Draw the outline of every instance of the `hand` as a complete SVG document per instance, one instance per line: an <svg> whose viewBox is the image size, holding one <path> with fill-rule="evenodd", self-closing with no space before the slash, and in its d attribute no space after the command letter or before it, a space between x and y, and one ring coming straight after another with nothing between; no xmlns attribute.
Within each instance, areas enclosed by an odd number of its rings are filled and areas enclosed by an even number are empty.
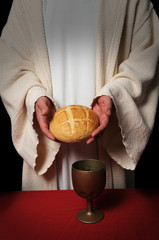
<svg viewBox="0 0 159 240"><path fill-rule="evenodd" d="M54 141L55 139L54 135L49 131L49 125L50 121L52 118L56 110L54 105L53 104L50 99L44 96L45 97L40 97L37 101L35 107L36 113L36 117L40 127L41 131L50 139Z"/></svg>
<svg viewBox="0 0 159 240"><path fill-rule="evenodd" d="M96 100L93 104L92 110L93 109L97 115L99 119L99 124L98 128L93 131L90 139L88 139L86 143L88 144L94 141L95 141L95 137L105 129L109 121L109 118L111 114L112 102L111 98L108 96L104 95L100 97L96 99Z"/></svg>

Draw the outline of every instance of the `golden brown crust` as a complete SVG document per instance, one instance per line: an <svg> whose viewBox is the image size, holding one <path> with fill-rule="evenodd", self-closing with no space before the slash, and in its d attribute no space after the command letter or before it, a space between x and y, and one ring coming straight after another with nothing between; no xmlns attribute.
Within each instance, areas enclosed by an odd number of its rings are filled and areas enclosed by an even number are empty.
<svg viewBox="0 0 159 240"><path fill-rule="evenodd" d="M55 113L53 118L50 123L50 130L56 138L57 139L63 142L80 142L90 137L93 130L97 128L98 124L99 124L97 115L96 114L93 110L87 107L79 105L70 105L60 109Z"/></svg>

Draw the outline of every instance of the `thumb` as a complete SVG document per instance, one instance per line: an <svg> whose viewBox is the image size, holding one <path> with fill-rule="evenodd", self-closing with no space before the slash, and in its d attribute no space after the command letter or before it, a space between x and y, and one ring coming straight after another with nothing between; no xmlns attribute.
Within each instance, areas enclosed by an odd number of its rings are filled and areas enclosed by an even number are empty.
<svg viewBox="0 0 159 240"><path fill-rule="evenodd" d="M107 108L106 110L106 114L109 116L111 116L111 108Z"/></svg>
<svg viewBox="0 0 159 240"><path fill-rule="evenodd" d="M44 116L48 114L49 112L49 108L47 104L47 103L44 98L39 98L37 102L37 106L39 110L40 110L42 115Z"/></svg>

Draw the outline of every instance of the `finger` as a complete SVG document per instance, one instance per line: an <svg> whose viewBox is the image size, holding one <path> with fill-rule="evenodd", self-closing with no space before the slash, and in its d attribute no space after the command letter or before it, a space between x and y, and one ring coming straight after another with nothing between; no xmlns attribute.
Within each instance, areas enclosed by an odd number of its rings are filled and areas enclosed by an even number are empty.
<svg viewBox="0 0 159 240"><path fill-rule="evenodd" d="M42 102L39 104L38 102L37 106L43 116L46 116L49 112L49 107L43 102Z"/></svg>
<svg viewBox="0 0 159 240"><path fill-rule="evenodd" d="M46 115L50 112L51 102L47 97L41 97L37 100L37 104L36 104L39 111L40 109L40 111L42 115Z"/></svg>
<svg viewBox="0 0 159 240"><path fill-rule="evenodd" d="M49 131L48 126L46 123L41 121L39 124L42 132L50 139L54 141L55 139L54 135Z"/></svg>
<svg viewBox="0 0 159 240"><path fill-rule="evenodd" d="M54 141L55 139L54 135L49 131L49 125L47 121L46 117L40 116L39 119L39 125L42 132L50 139Z"/></svg>
<svg viewBox="0 0 159 240"><path fill-rule="evenodd" d="M112 101L110 97L108 96L103 96L98 99L98 103L102 113L106 113L109 117L111 115Z"/></svg>
<svg viewBox="0 0 159 240"><path fill-rule="evenodd" d="M97 114L98 118L101 114L101 110L98 104L95 104L93 108L93 111Z"/></svg>
<svg viewBox="0 0 159 240"><path fill-rule="evenodd" d="M86 142L86 144L89 144L95 141L95 139L96 138L93 137L89 138Z"/></svg>
<svg viewBox="0 0 159 240"><path fill-rule="evenodd" d="M98 127L98 128L93 131L91 136L94 138L96 136L101 132L104 130L105 126L101 125Z"/></svg>
<svg viewBox="0 0 159 240"><path fill-rule="evenodd" d="M111 114L111 109L110 108L106 108L106 113L109 117Z"/></svg>
<svg viewBox="0 0 159 240"><path fill-rule="evenodd" d="M100 124L97 129L95 129L92 133L92 137L94 137L104 130L106 127L109 121L109 117L107 116L105 115L107 114L103 114L103 115L100 120Z"/></svg>
<svg viewBox="0 0 159 240"><path fill-rule="evenodd" d="M56 139L52 133L46 128L45 129L44 127L43 132L47 137L53 141L57 140Z"/></svg>

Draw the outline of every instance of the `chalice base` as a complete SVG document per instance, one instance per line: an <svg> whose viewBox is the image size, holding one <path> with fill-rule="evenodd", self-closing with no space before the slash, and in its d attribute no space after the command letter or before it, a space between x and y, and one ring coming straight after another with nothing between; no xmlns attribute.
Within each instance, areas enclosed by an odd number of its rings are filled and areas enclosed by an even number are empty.
<svg viewBox="0 0 159 240"><path fill-rule="evenodd" d="M82 209L84 210L79 211L77 215L77 219L82 222L85 223L96 223L100 221L104 218L104 213L100 210L95 210L94 208L92 212L88 212L88 210L86 209Z"/></svg>

